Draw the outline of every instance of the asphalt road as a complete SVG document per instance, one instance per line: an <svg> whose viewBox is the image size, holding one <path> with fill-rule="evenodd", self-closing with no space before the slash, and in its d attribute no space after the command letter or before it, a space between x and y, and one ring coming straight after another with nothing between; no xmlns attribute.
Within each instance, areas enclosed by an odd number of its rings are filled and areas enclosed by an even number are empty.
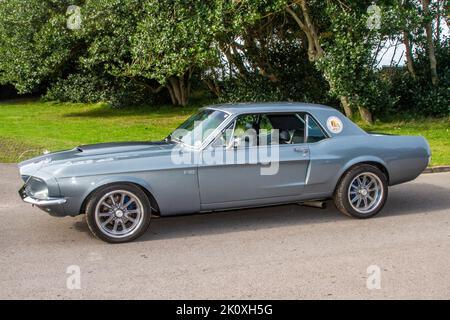
<svg viewBox="0 0 450 320"><path fill-rule="evenodd" d="M413 182L391 188L388 201L384 209L377 217L366 220L355 220L339 214L330 201L324 210L293 205L160 219L154 219L147 234L136 242L119 245L106 244L92 237L82 217L70 218L54 218L22 202L15 191L21 186L15 165L0 165L0 261L0 298L65 299L80 298L211 299L215 298L258 299L299 299L308 298L331 299L427 298L450 299L450 173L424 174ZM80 268L80 289L67 289L67 268L74 265ZM72 287L78 282L69 281Z"/></svg>

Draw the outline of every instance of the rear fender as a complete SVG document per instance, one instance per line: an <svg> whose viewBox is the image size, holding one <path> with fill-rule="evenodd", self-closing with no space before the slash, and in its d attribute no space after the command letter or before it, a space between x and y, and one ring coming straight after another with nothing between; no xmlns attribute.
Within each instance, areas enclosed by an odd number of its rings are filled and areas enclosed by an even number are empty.
<svg viewBox="0 0 450 320"><path fill-rule="evenodd" d="M386 170L388 174L387 179L389 180L390 173L384 160L378 157L374 156L361 156L352 159L347 162L339 171L337 175L334 180L334 186L336 187L340 179L346 171L347 171L352 167L358 164L365 163L375 163L384 167Z"/></svg>

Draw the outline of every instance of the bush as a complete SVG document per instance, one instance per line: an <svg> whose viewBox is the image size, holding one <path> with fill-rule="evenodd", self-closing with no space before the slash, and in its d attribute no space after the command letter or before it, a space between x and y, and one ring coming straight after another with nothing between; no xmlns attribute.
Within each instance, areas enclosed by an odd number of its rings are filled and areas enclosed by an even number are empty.
<svg viewBox="0 0 450 320"><path fill-rule="evenodd" d="M450 116L450 108L449 104L450 98L450 51L448 46L437 47L436 55L439 67L439 82L437 86L432 85L429 69L429 61L426 52L420 52L415 62L416 78L414 78L407 72L406 68L401 68L391 71L388 76L391 83L389 94L396 99L393 109L394 113L399 113L408 114L414 116L435 117Z"/></svg>
<svg viewBox="0 0 450 320"><path fill-rule="evenodd" d="M417 97L416 109L416 113L426 116L440 117L443 116L450 116L450 108L449 99L450 101L449 92L449 88L441 86L436 87L431 87L429 88Z"/></svg>
<svg viewBox="0 0 450 320"><path fill-rule="evenodd" d="M87 103L106 102L115 107L122 107L130 105L145 104L149 104L161 102L165 97L160 94L152 94L145 86L128 80L117 78L100 77L92 74L71 74L67 79L63 79L58 81L52 85L43 98L48 101L74 102Z"/></svg>
<svg viewBox="0 0 450 320"><path fill-rule="evenodd" d="M51 86L44 97L44 100L51 100L65 102L93 103L100 101L107 101L112 94L112 83L103 78L92 75L72 74L66 79L59 80Z"/></svg>
<svg viewBox="0 0 450 320"><path fill-rule="evenodd" d="M448 86L445 85L445 79L441 79L441 83L435 87L430 83L422 82L413 78L407 71L402 69L395 72L391 77L391 86L389 94L394 97L395 101L393 108L394 113L407 113L414 116L428 116L437 117L450 115L449 104L449 92Z"/></svg>
<svg viewBox="0 0 450 320"><path fill-rule="evenodd" d="M284 80L273 83L266 77L254 74L246 78L234 78L225 80L221 84L221 93L218 100L222 103L247 102L260 102L283 101L293 101L315 103L324 104L332 106L337 106L340 104L333 97L329 96L324 84L310 79L295 77L289 80Z"/></svg>

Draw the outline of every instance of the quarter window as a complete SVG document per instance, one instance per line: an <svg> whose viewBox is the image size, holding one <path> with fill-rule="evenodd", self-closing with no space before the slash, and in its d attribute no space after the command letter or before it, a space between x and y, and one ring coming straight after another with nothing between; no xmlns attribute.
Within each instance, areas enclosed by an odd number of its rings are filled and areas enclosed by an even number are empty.
<svg viewBox="0 0 450 320"><path fill-rule="evenodd" d="M308 126L307 139L307 143L312 143L320 141L326 138L326 137L322 130L313 117L309 116L308 117Z"/></svg>

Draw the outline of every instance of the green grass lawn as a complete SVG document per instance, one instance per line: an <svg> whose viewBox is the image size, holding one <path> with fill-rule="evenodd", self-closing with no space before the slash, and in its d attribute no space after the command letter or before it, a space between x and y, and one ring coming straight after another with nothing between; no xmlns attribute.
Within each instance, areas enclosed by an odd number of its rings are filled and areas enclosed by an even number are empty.
<svg viewBox="0 0 450 320"><path fill-rule="evenodd" d="M157 140L162 139L190 115L201 106L192 106L183 108L170 106L154 107L138 107L123 109L113 109L104 104L83 104L42 102L34 100L22 101L0 103L0 162L17 162L42 153L44 149L52 151L71 148L81 144L115 141ZM428 119L418 121L378 123L372 126L363 126L365 130L404 135L423 135L429 141L433 154L432 165L450 165L450 124L449 119Z"/></svg>
<svg viewBox="0 0 450 320"><path fill-rule="evenodd" d="M162 139L201 106L183 108L170 106L163 106L158 108L140 107L125 109L114 109L104 104L45 103L37 101L0 102L0 162L17 162L42 153L44 149L52 151L72 148L81 144L116 141L137 141Z"/></svg>

